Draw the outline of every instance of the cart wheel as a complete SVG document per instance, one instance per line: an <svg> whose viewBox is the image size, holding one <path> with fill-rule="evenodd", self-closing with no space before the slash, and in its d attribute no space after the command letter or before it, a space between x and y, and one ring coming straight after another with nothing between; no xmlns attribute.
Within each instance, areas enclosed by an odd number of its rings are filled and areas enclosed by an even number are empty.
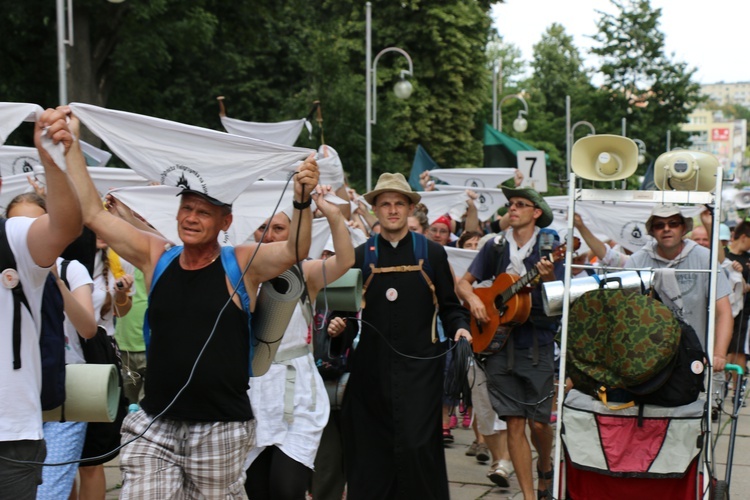
<svg viewBox="0 0 750 500"><path fill-rule="evenodd" d="M721 480L716 482L714 489L714 493L712 497L713 500L729 500L729 491L728 482Z"/></svg>

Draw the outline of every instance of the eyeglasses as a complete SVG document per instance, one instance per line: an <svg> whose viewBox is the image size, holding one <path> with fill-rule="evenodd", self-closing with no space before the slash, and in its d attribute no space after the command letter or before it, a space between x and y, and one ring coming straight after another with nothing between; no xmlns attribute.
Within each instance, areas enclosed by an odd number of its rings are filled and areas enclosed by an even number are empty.
<svg viewBox="0 0 750 500"><path fill-rule="evenodd" d="M527 203L519 201L514 201L516 202L507 202L505 205L506 209L514 206L518 209L527 208L527 207L538 208L536 204L531 203Z"/></svg>
<svg viewBox="0 0 750 500"><path fill-rule="evenodd" d="M448 234L451 232L447 229L440 228L433 226L432 225L429 229L430 232L436 234Z"/></svg>
<svg viewBox="0 0 750 500"><path fill-rule="evenodd" d="M677 228L683 225L683 221L679 220L670 220L665 222L661 221L655 222L651 224L652 230L663 230L667 226L672 229Z"/></svg>

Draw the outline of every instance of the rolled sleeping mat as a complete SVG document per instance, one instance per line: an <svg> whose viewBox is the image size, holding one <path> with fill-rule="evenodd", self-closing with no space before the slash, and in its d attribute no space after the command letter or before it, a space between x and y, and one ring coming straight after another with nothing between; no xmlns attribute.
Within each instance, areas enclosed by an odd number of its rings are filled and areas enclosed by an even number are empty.
<svg viewBox="0 0 750 500"><path fill-rule="evenodd" d="M64 421L91 422L113 422L117 415L120 398L120 391L117 367L112 364L66 364L65 402L63 406L43 412L43 421L48 422L61 421L64 406Z"/></svg>
<svg viewBox="0 0 750 500"><path fill-rule="evenodd" d="M258 294L256 308L252 317L252 328L256 343L253 354L252 367L252 373L253 377L261 376L267 372L275 356L284 333L288 325L297 303L303 292L305 284L297 266L293 266L276 278L263 283Z"/></svg>
<svg viewBox="0 0 750 500"><path fill-rule="evenodd" d="M570 294L571 304L587 292L599 289L648 289L652 286L653 271L623 271L615 273L608 273L604 275L593 275L586 278L571 279ZM564 281L554 281L543 283L542 294L544 311L547 316L554 316L562 314L563 307Z"/></svg>
<svg viewBox="0 0 750 500"><path fill-rule="evenodd" d="M361 269L355 268L349 270L341 277L321 290L316 299L318 306L327 306L328 310L335 311L359 312L361 306L363 282Z"/></svg>

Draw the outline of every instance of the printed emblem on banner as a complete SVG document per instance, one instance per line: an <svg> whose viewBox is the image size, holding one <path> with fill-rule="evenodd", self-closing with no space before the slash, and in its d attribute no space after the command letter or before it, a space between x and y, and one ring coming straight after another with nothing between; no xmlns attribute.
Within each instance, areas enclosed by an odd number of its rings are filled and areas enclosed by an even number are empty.
<svg viewBox="0 0 750 500"><path fill-rule="evenodd" d="M34 165L40 165L40 161L36 158L29 156L20 156L14 160L12 166L12 170L13 174L32 173Z"/></svg>
<svg viewBox="0 0 750 500"><path fill-rule="evenodd" d="M620 231L619 236L620 238L618 242L631 244L639 247L645 245L647 232L644 222L636 221L630 221L623 225Z"/></svg>
<svg viewBox="0 0 750 500"><path fill-rule="evenodd" d="M207 195L209 194L206 184L200 173L193 169L184 165L176 164L164 170L161 174L161 184L166 185L180 187L191 190L201 192Z"/></svg>
<svg viewBox="0 0 750 500"><path fill-rule="evenodd" d="M2 271L1 275L2 285L7 289L12 289L16 287L20 282L20 278L18 273L15 269L9 268Z"/></svg>
<svg viewBox="0 0 750 500"><path fill-rule="evenodd" d="M484 213L490 209L490 206L494 206L494 199L491 194L487 193L480 193L475 201L475 206L476 204L477 209L480 213Z"/></svg>
<svg viewBox="0 0 750 500"><path fill-rule="evenodd" d="M398 294L397 290L393 288L389 288L386 292L386 297L389 301L393 302L394 301L398 298Z"/></svg>
<svg viewBox="0 0 750 500"><path fill-rule="evenodd" d="M486 187L484 182L479 178L472 178L474 177L466 179L466 180L464 184L468 187Z"/></svg>

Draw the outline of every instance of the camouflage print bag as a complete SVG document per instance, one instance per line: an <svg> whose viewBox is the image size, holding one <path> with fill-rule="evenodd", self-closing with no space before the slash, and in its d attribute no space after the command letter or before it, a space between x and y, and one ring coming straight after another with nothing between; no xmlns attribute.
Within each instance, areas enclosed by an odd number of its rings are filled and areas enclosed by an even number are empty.
<svg viewBox="0 0 750 500"><path fill-rule="evenodd" d="M660 302L646 295L624 289L608 290L601 289L588 292L573 303L570 310L567 351L568 374L577 389L595 397L599 396L603 387L610 401L629 401L633 398L626 388L654 381L653 387L658 388L660 383L653 379L668 376L670 370L665 370L676 356L681 336L681 325L670 310Z"/></svg>

